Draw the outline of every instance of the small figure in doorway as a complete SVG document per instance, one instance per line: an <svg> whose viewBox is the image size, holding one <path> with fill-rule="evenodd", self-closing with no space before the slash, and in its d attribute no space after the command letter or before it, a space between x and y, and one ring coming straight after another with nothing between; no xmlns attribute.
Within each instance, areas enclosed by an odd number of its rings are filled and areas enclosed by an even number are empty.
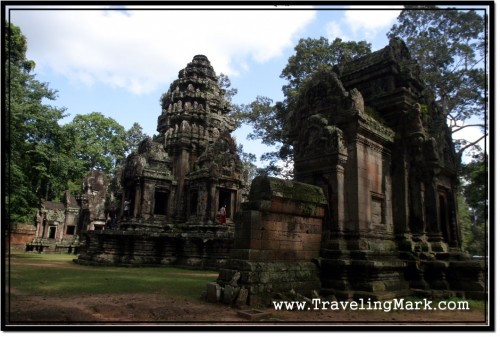
<svg viewBox="0 0 500 337"><path fill-rule="evenodd" d="M131 204L130 200L126 200L124 203L124 209L123 207L124 212L123 213L124 217L128 219L130 215L130 202Z"/></svg>
<svg viewBox="0 0 500 337"><path fill-rule="evenodd" d="M222 206L219 212L220 216L220 223L222 224L226 224L226 205Z"/></svg>
<svg viewBox="0 0 500 337"><path fill-rule="evenodd" d="M106 224L108 228L113 229L115 228L116 224L116 208L113 206L110 210L108 214L108 219L107 224Z"/></svg>

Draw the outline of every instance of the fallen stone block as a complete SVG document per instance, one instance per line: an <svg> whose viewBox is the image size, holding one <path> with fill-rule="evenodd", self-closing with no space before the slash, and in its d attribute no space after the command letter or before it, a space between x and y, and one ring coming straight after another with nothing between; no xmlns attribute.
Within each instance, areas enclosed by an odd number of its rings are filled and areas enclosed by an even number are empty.
<svg viewBox="0 0 500 337"><path fill-rule="evenodd" d="M221 293L221 287L215 282L211 282L207 284L207 301L215 303L220 301Z"/></svg>

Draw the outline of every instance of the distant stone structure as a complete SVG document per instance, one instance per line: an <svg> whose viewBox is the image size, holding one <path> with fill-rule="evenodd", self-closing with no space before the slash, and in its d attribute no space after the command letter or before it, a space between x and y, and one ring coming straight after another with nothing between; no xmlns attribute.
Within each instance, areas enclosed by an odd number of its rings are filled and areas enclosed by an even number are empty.
<svg viewBox="0 0 500 337"><path fill-rule="evenodd" d="M361 298L386 299L414 294L429 296L465 296L484 298L485 288L480 265L461 250L461 240L456 211L457 165L450 130L446 123L446 117L420 78L418 66L401 40L393 39L387 47L369 55L313 75L300 91L297 105L287 122L287 130L294 146L295 180L292 190L306 189L320 186L326 202L311 206L311 202L321 200L321 193L293 194L282 193L279 182L271 180L267 182L271 187L267 194L259 193L261 182L251 186L249 207L253 210L236 227L236 238L245 238L232 253L228 266L233 268L221 270L217 284L208 285L207 294L214 294L218 285L224 300L224 290L230 284L230 291L244 289L248 294L247 304L268 303L273 296L280 297L301 290L303 295L310 296L314 289L324 296L334 296L339 299L356 299ZM311 236L311 231L304 233L295 226L304 222L290 218L290 210L294 210L304 220L312 221L315 215L323 215L321 229L322 236L321 247L314 246L318 254L307 257L316 259L321 287L301 287L303 271L290 272L302 261L302 247L316 242ZM283 225L290 230L286 233L292 242L283 242L291 251L281 254ZM315 210L308 219L303 210ZM258 236L272 237L273 244ZM262 266L253 261L268 261Z"/></svg>
<svg viewBox="0 0 500 337"><path fill-rule="evenodd" d="M82 186L82 193L76 197L67 191L65 194L64 202L55 202L42 200L40 209L35 218L35 229L34 238L28 242L25 242L27 251L48 252L58 252L77 253L80 246L79 237L83 231L101 230L105 227L108 211L106 208L106 201L108 198L108 179L102 171L95 170L88 173L85 177Z"/></svg>
<svg viewBox="0 0 500 337"><path fill-rule="evenodd" d="M119 230L107 230L85 234L85 252L79 256L78 263L144 264L184 264L194 266L217 267L228 257L233 238L234 216L245 196L246 176L233 139L230 134L235 128L235 122L229 115L231 106L219 84L214 70L206 56L196 55L161 98L162 111L158 119L157 136L145 139L139 144L138 149L127 158L118 182L120 188L121 204L116 206L121 210ZM217 213L225 207L225 222Z"/></svg>

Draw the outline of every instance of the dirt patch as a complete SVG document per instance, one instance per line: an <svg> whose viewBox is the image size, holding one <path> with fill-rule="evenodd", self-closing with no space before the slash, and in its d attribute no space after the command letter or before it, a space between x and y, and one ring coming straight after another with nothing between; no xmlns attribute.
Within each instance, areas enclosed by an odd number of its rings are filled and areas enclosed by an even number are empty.
<svg viewBox="0 0 500 337"><path fill-rule="evenodd" d="M26 295L15 289L11 289L9 294L10 309L7 315L8 321L13 324L28 324L32 323L49 324L95 323L99 324L118 323L153 324L188 323L217 323L230 324L234 323L257 324L268 323L286 324L314 322L314 324L357 324L361 322L375 324L379 323L420 324L486 324L485 313L479 310L461 311L399 311L395 312L339 310L276 311L272 308L259 309L271 314L261 321L251 322L237 314L240 309L218 304L172 297L163 294L93 295L82 297L53 297Z"/></svg>
<svg viewBox="0 0 500 337"><path fill-rule="evenodd" d="M416 326L427 325L465 325L488 326L487 315L482 309L472 309L467 311L451 310L432 310L397 311L385 312L381 310L311 310L296 311L276 310L272 308L257 308L267 313L262 320L250 320L237 313L242 309L220 304L209 303L201 299L185 299L163 293L146 294L142 293L124 294L96 294L81 296L49 296L41 294L26 293L15 287L10 287L4 296L6 312L4 324L11 325L59 325L93 324L100 325L128 324L163 325L184 324L260 325L287 325L296 324L316 326L323 325L355 325L359 326L384 324L395 325L399 324ZM78 269L82 266L74 265L62 266L56 263L22 261L13 259L12 262L47 268L53 267ZM179 275L203 276L189 271L179 271ZM215 278L218 274L209 274Z"/></svg>

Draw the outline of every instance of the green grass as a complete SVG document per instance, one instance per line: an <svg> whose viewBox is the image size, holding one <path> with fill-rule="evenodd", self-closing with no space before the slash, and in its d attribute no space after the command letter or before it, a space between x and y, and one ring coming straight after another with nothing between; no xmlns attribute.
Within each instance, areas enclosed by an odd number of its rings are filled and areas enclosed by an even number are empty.
<svg viewBox="0 0 500 337"><path fill-rule="evenodd" d="M56 254L12 254L10 264L7 260L6 268L10 275L10 287L17 289L25 293L52 296L65 296L99 294L153 293L166 294L186 298L199 299L202 293L206 288L206 284L216 279L213 271L197 271L167 267L141 267L137 268L96 266L85 266L76 264L72 261L75 257L74 255ZM52 266L45 266L48 262Z"/></svg>

